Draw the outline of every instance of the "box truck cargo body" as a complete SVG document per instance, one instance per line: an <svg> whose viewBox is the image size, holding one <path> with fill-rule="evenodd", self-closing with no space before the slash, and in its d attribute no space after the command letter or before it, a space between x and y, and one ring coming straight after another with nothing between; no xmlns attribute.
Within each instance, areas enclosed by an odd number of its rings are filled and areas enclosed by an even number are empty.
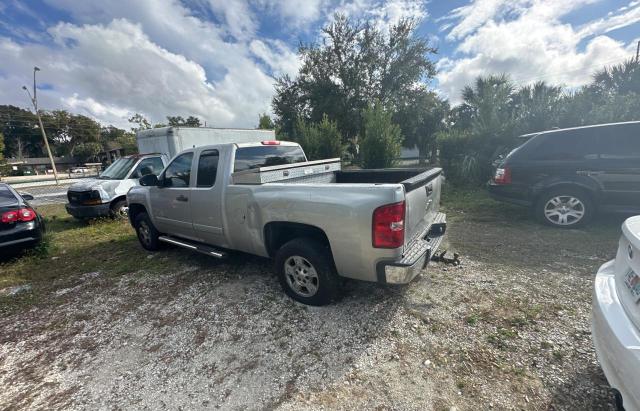
<svg viewBox="0 0 640 411"><path fill-rule="evenodd" d="M186 149L206 145L232 143L244 143L257 142L276 139L274 130L240 129L209 128L203 127L195 128L187 127L164 127L138 131L136 135L139 153L159 153L164 154L171 158L180 152Z"/></svg>

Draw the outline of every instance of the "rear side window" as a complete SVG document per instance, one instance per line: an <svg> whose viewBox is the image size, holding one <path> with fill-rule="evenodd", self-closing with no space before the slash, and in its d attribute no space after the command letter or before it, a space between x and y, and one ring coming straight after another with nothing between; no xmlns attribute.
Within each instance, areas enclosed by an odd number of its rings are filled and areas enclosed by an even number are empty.
<svg viewBox="0 0 640 411"><path fill-rule="evenodd" d="M541 138L541 140L536 146L531 153L531 157L536 160L547 160L551 161L566 160L573 161L597 158L596 137L591 129L579 129L561 132L554 132L541 135L535 139Z"/></svg>
<svg viewBox="0 0 640 411"><path fill-rule="evenodd" d="M190 181L191 165L194 153L190 152L181 155L174 159L172 163L167 168L164 175L164 185L168 187L188 187Z"/></svg>
<svg viewBox="0 0 640 411"><path fill-rule="evenodd" d="M624 160L631 159L637 160L640 159L640 126L636 124L624 125L608 127L601 127L601 132L599 138L600 143L599 145L601 158L606 159Z"/></svg>
<svg viewBox="0 0 640 411"><path fill-rule="evenodd" d="M278 165L298 163L306 161L304 153L300 146L265 146L241 147L236 150L234 169L235 172L258 168Z"/></svg>
<svg viewBox="0 0 640 411"><path fill-rule="evenodd" d="M11 191L6 187L4 187L0 186L0 206L4 206L16 204L18 201L17 199Z"/></svg>
<svg viewBox="0 0 640 411"><path fill-rule="evenodd" d="M214 186L216 180L218 163L219 161L219 154L218 150L206 150L201 153L199 158L197 176L197 187L210 187Z"/></svg>

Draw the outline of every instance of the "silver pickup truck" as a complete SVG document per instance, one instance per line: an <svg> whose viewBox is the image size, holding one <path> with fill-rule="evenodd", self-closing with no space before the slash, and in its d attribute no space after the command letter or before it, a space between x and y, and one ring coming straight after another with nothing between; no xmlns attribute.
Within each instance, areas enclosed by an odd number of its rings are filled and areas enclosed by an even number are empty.
<svg viewBox="0 0 640 411"><path fill-rule="evenodd" d="M438 211L442 178L440 168L417 169L341 170L340 159L308 161L299 144L280 141L203 146L183 151L175 157L159 176L151 174L140 179L140 186L132 187L127 195L130 221L142 246L149 251L157 250L163 242L222 258L231 249L274 259L280 281L288 296L306 304L325 305L340 293L340 277L394 284L408 283L424 268L442 240L446 228L445 215Z"/></svg>

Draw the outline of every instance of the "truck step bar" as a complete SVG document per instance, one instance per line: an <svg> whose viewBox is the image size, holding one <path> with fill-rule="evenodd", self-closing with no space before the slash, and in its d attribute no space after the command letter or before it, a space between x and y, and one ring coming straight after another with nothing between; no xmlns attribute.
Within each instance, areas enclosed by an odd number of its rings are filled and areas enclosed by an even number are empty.
<svg viewBox="0 0 640 411"><path fill-rule="evenodd" d="M227 253L218 249L202 244L196 242L192 242L184 239L179 239L175 237L169 236L159 236L159 241L165 242L171 244L198 252L215 258L222 259L227 257Z"/></svg>

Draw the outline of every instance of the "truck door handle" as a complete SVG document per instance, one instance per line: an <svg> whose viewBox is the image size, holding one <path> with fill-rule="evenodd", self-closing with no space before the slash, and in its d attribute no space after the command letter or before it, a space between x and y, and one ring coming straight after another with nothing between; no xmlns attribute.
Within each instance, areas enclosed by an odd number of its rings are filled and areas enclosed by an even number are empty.
<svg viewBox="0 0 640 411"><path fill-rule="evenodd" d="M183 202L188 202L188 198L186 196L182 195L179 196L175 198L177 199L175 200Z"/></svg>

